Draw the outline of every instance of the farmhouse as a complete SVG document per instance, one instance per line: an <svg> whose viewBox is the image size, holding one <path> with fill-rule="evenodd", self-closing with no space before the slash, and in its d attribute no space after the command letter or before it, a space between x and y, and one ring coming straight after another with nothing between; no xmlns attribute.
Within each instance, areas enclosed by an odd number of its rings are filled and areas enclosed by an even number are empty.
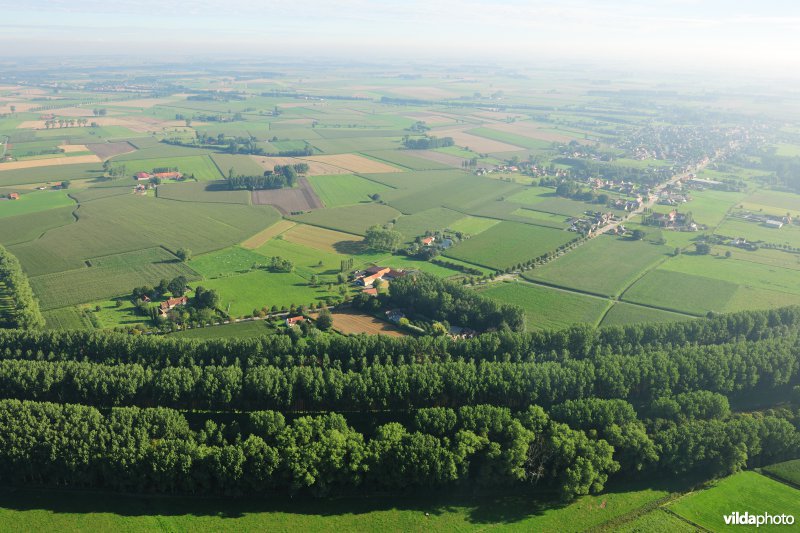
<svg viewBox="0 0 800 533"><path fill-rule="evenodd" d="M378 294L377 289L375 288L366 288L361 291L361 292L370 296L377 296Z"/></svg>
<svg viewBox="0 0 800 533"><path fill-rule="evenodd" d="M293 327L299 323L306 321L305 317L301 316L296 316L294 317L290 317L285 320L285 324L289 327Z"/></svg>
<svg viewBox="0 0 800 533"><path fill-rule="evenodd" d="M178 306L184 306L188 304L188 297L183 296L178 298L170 298L166 301L160 304L160 312L162 315L166 315L168 311L173 309Z"/></svg>
<svg viewBox="0 0 800 533"><path fill-rule="evenodd" d="M13 192L8 195L8 198L11 200L18 200L20 197L19 193Z"/></svg>
<svg viewBox="0 0 800 533"><path fill-rule="evenodd" d="M150 173L144 172L139 172L135 174L135 179L138 181L143 181L151 179L153 177Z"/></svg>
<svg viewBox="0 0 800 533"><path fill-rule="evenodd" d="M430 236L422 239L421 243L425 246L430 246L434 243L435 239L435 236Z"/></svg>

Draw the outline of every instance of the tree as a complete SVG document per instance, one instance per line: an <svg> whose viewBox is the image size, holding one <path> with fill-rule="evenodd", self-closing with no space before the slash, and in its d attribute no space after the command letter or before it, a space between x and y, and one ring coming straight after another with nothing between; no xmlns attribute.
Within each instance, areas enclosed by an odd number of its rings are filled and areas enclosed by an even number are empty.
<svg viewBox="0 0 800 533"><path fill-rule="evenodd" d="M711 250L711 246L707 243L703 242L698 242L700 243L695 243L696 254L705 255L709 254Z"/></svg>
<svg viewBox="0 0 800 533"><path fill-rule="evenodd" d="M186 291L187 279L183 276L178 276L169 282L167 287L169 291L175 296L182 296Z"/></svg>
<svg viewBox="0 0 800 533"><path fill-rule="evenodd" d="M64 189L69 189L69 188L71 184L70 180L63 180L61 183L61 188Z"/></svg>
<svg viewBox="0 0 800 533"><path fill-rule="evenodd" d="M192 253L190 249L186 248L178 248L176 252L176 256L183 262L188 262L192 257Z"/></svg>
<svg viewBox="0 0 800 533"><path fill-rule="evenodd" d="M632 239L637 241L642 240L644 239L645 235L646 235L644 231L640 229L634 229L632 233Z"/></svg>
<svg viewBox="0 0 800 533"><path fill-rule="evenodd" d="M332 315L328 309L321 309L317 316L316 321L317 328L323 331L328 331L333 325L333 320Z"/></svg>
<svg viewBox="0 0 800 533"><path fill-rule="evenodd" d="M364 241L369 247L375 250L389 251L393 252L402 244L403 238L402 234L394 230L384 228L379 225L376 225L369 228L366 233Z"/></svg>
<svg viewBox="0 0 800 533"><path fill-rule="evenodd" d="M731 258L732 256L732 252L729 250L728 249L725 253L725 257L727 258Z"/></svg>

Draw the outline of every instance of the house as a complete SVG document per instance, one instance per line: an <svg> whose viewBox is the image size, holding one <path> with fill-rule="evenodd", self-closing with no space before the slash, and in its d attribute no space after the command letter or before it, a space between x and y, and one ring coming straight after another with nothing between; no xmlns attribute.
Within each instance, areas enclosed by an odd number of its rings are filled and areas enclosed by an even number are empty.
<svg viewBox="0 0 800 533"><path fill-rule="evenodd" d="M378 294L378 293L376 288L366 288L361 291L361 292L370 296L375 296L375 298Z"/></svg>
<svg viewBox="0 0 800 533"><path fill-rule="evenodd" d="M375 281L382 278L392 270L387 267L371 267L365 271L368 274L358 279L358 283L359 283L365 287L371 287Z"/></svg>
<svg viewBox="0 0 800 533"><path fill-rule="evenodd" d="M387 280L391 280L403 277L409 274L407 271L401 270L390 269L382 276Z"/></svg>
<svg viewBox="0 0 800 533"><path fill-rule="evenodd" d="M297 324L305 321L306 320L304 316L296 316L294 317L290 317L286 318L285 322L286 326L290 327L294 327Z"/></svg>
<svg viewBox="0 0 800 533"><path fill-rule="evenodd" d="M153 176L149 173L145 172L139 172L135 174L135 179L138 181L150 180Z"/></svg>
<svg viewBox="0 0 800 533"><path fill-rule="evenodd" d="M183 174L179 172L173 171L175 172L165 172L155 173L154 176L161 179L172 179L179 180L183 178Z"/></svg>
<svg viewBox="0 0 800 533"><path fill-rule="evenodd" d="M376 266L372 266L364 270L364 275L384 274L390 270L390 268L386 267Z"/></svg>
<svg viewBox="0 0 800 533"><path fill-rule="evenodd" d="M769 219L764 222L768 227L776 228L779 229L783 227L784 223L782 221L771 219Z"/></svg>
<svg viewBox="0 0 800 533"><path fill-rule="evenodd" d="M141 298L142 301L147 303L151 302L151 298L149 296L145 295L144 294Z"/></svg>
<svg viewBox="0 0 800 533"><path fill-rule="evenodd" d="M184 306L188 304L188 297L182 296L178 298L170 298L166 301L160 304L160 311L162 315L166 315L169 310L171 310L177 306Z"/></svg>
<svg viewBox="0 0 800 533"><path fill-rule="evenodd" d="M435 236L430 236L422 239L421 243L425 246L431 246L435 240Z"/></svg>
<svg viewBox="0 0 800 533"><path fill-rule="evenodd" d="M9 194L8 197L11 200L18 200L20 197L19 193L14 192Z"/></svg>
<svg viewBox="0 0 800 533"><path fill-rule="evenodd" d="M400 322L401 319L405 318L405 314L399 310L390 310L385 313L388 321L396 324Z"/></svg>

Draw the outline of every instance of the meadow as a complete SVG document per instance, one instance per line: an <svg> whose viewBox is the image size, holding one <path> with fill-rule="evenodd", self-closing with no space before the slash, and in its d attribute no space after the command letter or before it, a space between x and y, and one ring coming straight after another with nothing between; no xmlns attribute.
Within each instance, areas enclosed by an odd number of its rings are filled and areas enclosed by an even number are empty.
<svg viewBox="0 0 800 533"><path fill-rule="evenodd" d="M625 301L649 305L667 310L702 316L711 311L720 313L726 310L730 301L738 290L738 286L734 283L701 276L660 269L656 269L648 273L629 288L621 297Z"/></svg>
<svg viewBox="0 0 800 533"><path fill-rule="evenodd" d="M61 191L38 191L20 195L19 200L0 200L0 219L24 214L33 213L70 206L74 206L75 202L68 197L67 194Z"/></svg>
<svg viewBox="0 0 800 533"><path fill-rule="evenodd" d="M370 226L377 224L384 224L398 217L400 213L394 208L379 204L372 203L355 206L335 208L313 211L300 215L289 217L293 220L325 228L363 236Z"/></svg>
<svg viewBox="0 0 800 533"><path fill-rule="evenodd" d="M695 317L688 315L653 308L642 305L636 305L625 302L617 301L612 305L602 320L600 326L615 326L639 323L652 323L681 321L694 319Z"/></svg>
<svg viewBox="0 0 800 533"><path fill-rule="evenodd" d="M596 238L559 258L524 274L524 278L576 290L606 296L617 296L648 270L668 256L666 247L654 245L648 242L603 235ZM624 257L624 261L619 260Z"/></svg>
<svg viewBox="0 0 800 533"><path fill-rule="evenodd" d="M126 159L122 163L129 174L134 174L138 172L150 172L154 169L159 168L177 168L186 178L193 178L200 181L207 181L218 180L224 177L211 158L207 155L189 155L177 157L164 157L143 159L135 158ZM114 161L123 161L119 158ZM144 154L141 151L139 155Z"/></svg>
<svg viewBox="0 0 800 533"><path fill-rule="evenodd" d="M670 511L691 522L712 531L739 531L743 526L735 525L726 525L722 517L736 511L741 513L760 514L766 513L773 514L797 513L800 491L787 485L751 471L744 471L716 482L711 488L687 494L668 506ZM787 526L774 526L764 525L757 529L768 531L785 530Z"/></svg>
<svg viewBox="0 0 800 533"><path fill-rule="evenodd" d="M487 267L501 270L535 258L568 242L575 237L574 233L547 228L504 221L490 228L476 236L462 242L446 251L446 256Z"/></svg>
<svg viewBox="0 0 800 533"><path fill-rule="evenodd" d="M391 189L385 185L351 174L338 175L310 176L308 180L326 207L335 207L363 203L368 203L372 201L370 197L375 194L382 194Z"/></svg>

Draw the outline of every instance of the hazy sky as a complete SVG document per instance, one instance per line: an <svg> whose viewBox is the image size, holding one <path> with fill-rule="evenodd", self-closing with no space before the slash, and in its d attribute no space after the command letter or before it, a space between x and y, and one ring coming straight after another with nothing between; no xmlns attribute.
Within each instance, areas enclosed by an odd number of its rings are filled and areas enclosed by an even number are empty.
<svg viewBox="0 0 800 533"><path fill-rule="evenodd" d="M142 55L235 52L265 57L302 56L385 58L439 58L536 60L561 57L596 60L604 58L697 66L707 64L754 68L797 68L800 64L800 2L789 0L636 0L547 0L338 0L330 2L315 0L270 0L259 2L240 0L0 0L0 40L5 56L124 53Z"/></svg>

